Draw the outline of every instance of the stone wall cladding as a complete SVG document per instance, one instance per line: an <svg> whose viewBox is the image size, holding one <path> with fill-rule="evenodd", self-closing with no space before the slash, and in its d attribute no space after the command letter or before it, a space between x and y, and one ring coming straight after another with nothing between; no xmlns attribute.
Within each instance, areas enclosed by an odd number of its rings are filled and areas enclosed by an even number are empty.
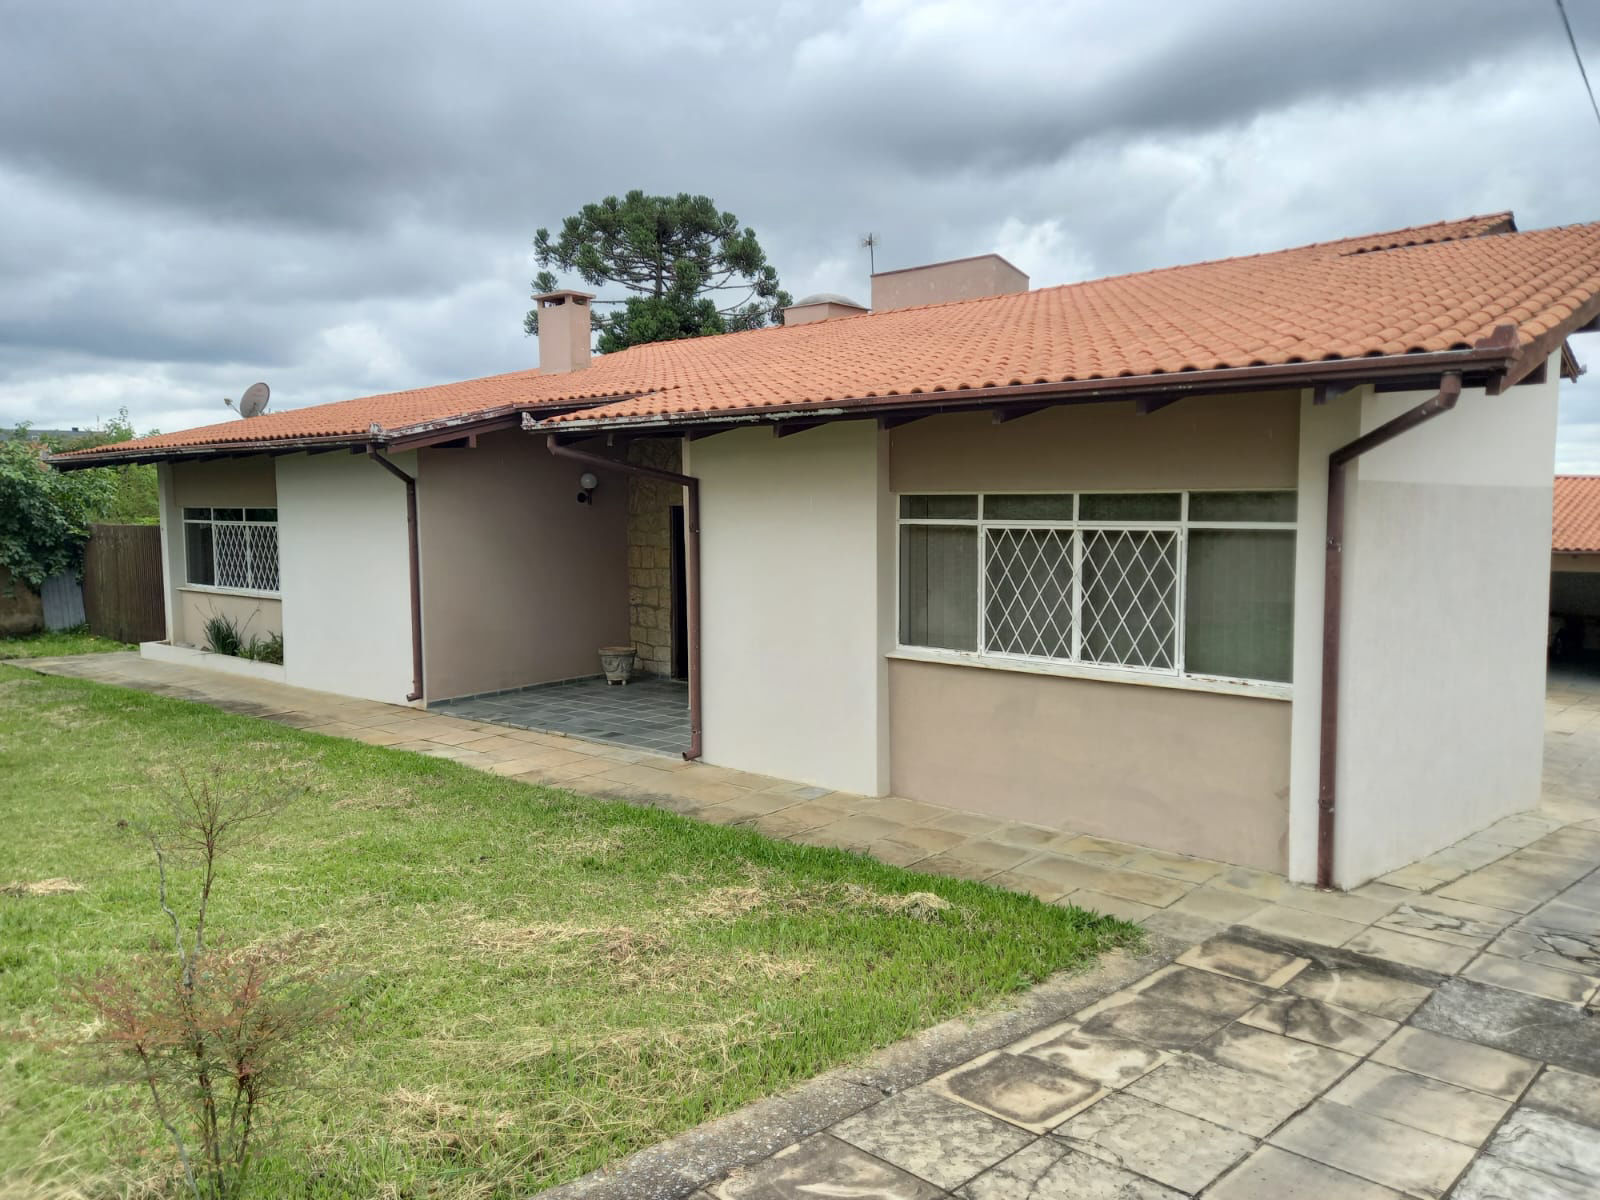
<svg viewBox="0 0 1600 1200"><path fill-rule="evenodd" d="M672 668L672 553L671 509L684 501L681 486L639 476L628 477L628 523L627 536L630 636L638 655L638 670L649 675L670 676ZM681 443L676 439L642 439L631 442L626 456L629 463L677 472L681 472Z"/></svg>

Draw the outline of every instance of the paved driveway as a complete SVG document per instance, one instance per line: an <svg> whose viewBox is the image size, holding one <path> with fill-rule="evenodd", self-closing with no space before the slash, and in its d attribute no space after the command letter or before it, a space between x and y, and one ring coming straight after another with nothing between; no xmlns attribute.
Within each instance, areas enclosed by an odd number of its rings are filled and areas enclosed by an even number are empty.
<svg viewBox="0 0 1600 1200"><path fill-rule="evenodd" d="M1143 921L1152 945L1139 960L1114 956L1093 973L1046 983L1010 1012L938 1028L871 1060L720 1120L558 1190L564 1196L776 1200L793 1197L1156 1200L1198 1195L1226 1200L1391 1200L1396 1196L1560 1200L1600 1196L1600 1025L1593 1013L1600 973L1600 679L1555 675L1549 686L1545 790L1539 810L1504 820L1436 855L1347 894L1317 893L1264 873L887 798L858 797L638 752L108 655L22 664L215 704L325 733L447 757L501 774L649 803L802 841L860 849L889 861L993 882Z"/></svg>
<svg viewBox="0 0 1600 1200"><path fill-rule="evenodd" d="M1593 1012L1600 965L1600 685L1581 677L1556 677L1550 687L1545 799L1538 812L1510 819L1419 865L1345 896L1255 910L1252 924L1216 925L1194 944L1156 933L1158 966L1088 1003L1070 989L1054 1020L1001 1018L917 1048L844 1073L691 1134L561 1190L564 1197L680 1195L703 1180L695 1200L797 1200L802 1197L1147 1200L1200 1196L1221 1200L1390 1200L1407 1197L1495 1200L1575 1200L1600 1197L1600 1025Z"/></svg>

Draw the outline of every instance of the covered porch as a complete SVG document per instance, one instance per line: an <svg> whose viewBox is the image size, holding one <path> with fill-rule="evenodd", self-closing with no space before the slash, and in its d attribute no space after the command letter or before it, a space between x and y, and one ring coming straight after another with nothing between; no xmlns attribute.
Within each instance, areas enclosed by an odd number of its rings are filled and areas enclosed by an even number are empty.
<svg viewBox="0 0 1600 1200"><path fill-rule="evenodd" d="M532 730L552 731L675 754L687 747L686 686L688 656L683 489L637 473L641 467L676 470L678 442L644 439L593 460L599 467L551 456L544 437L506 429L421 450L418 457L420 619L427 708ZM633 647L636 658L630 683L609 689L599 676L601 647Z"/></svg>
<svg viewBox="0 0 1600 1200"><path fill-rule="evenodd" d="M439 702L429 706L431 713L544 733L556 733L595 742L666 754L681 754L690 744L687 684L664 677L644 676L635 678L626 685L610 685L601 677Z"/></svg>

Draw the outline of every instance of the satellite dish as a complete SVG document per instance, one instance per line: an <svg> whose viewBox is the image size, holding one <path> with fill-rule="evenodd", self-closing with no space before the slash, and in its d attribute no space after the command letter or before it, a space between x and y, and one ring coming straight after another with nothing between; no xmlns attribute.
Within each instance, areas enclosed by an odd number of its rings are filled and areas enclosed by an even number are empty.
<svg viewBox="0 0 1600 1200"><path fill-rule="evenodd" d="M257 382L246 389L237 405L240 415L246 418L258 416L265 411L268 405L270 390L265 382ZM232 398L225 398L225 404L231 407L235 406Z"/></svg>

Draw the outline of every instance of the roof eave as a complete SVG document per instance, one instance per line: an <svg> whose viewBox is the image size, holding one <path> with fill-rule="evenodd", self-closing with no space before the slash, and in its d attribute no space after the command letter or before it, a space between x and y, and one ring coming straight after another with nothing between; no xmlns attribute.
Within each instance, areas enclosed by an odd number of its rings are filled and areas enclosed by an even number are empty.
<svg viewBox="0 0 1600 1200"><path fill-rule="evenodd" d="M1123 400L1138 396L1165 397L1292 389L1327 383L1394 383L1456 370L1472 374L1479 385L1497 380L1512 369L1517 359L1516 348L1502 343L1459 350L1164 373L1099 379L859 396L745 409L537 421L539 431L573 435L625 429L674 430L696 426L758 424L802 416L809 420L832 420L918 410L959 411L1027 401L1043 404Z"/></svg>
<svg viewBox="0 0 1600 1200"><path fill-rule="evenodd" d="M635 398L639 392L562 405L515 404L388 429L304 437L276 438L122 449L114 445L93 450L50 457L46 460L58 469L69 470L210 458L248 457L263 454L280 455L305 451L362 450L373 446L394 452L405 452L469 436L514 427L524 412L552 415Z"/></svg>

